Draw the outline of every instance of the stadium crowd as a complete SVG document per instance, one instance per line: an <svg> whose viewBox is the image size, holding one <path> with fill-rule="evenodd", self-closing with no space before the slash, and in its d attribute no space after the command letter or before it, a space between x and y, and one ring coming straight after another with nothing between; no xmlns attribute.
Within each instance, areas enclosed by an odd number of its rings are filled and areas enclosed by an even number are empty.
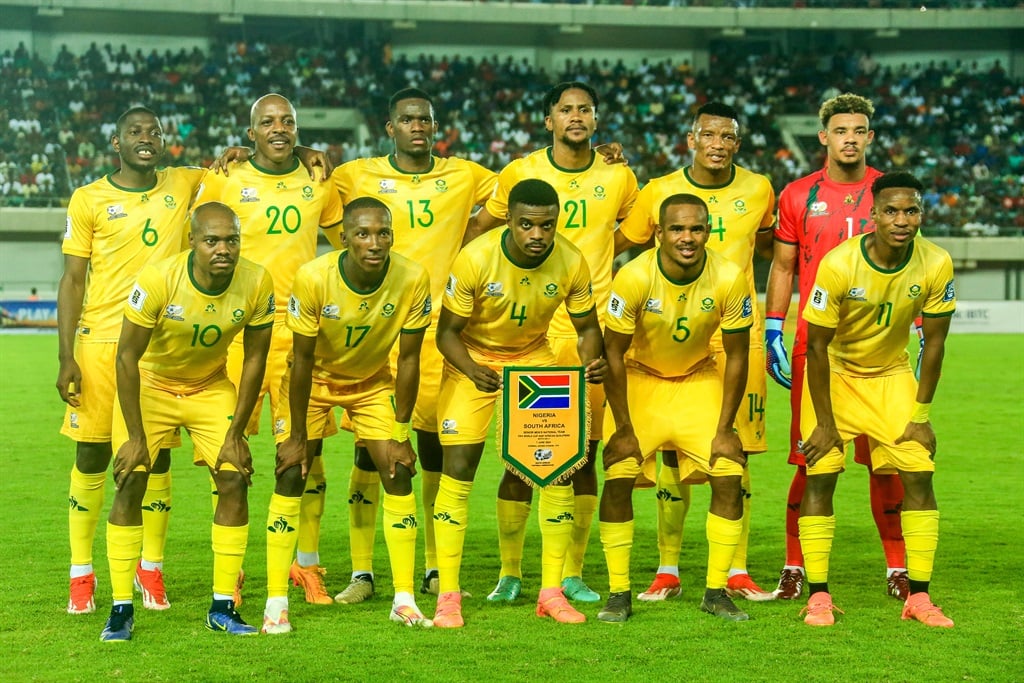
<svg viewBox="0 0 1024 683"><path fill-rule="evenodd" d="M713 50L708 72L698 72L687 62L647 62L629 68L620 61L568 61L552 74L523 60L452 57L393 57L389 46L354 47L302 46L256 42L215 44L209 50L137 51L94 44L82 55L63 47L50 65L22 45L0 54L0 202L11 205L54 205L66 200L72 190L114 170L116 159L108 142L115 117L129 105L143 103L159 113L167 136L168 165L207 165L228 145L248 144L244 134L249 103L262 92L282 92L300 107L345 107L367 112L384 111L388 93L412 84L434 94L440 125L437 154L466 157L494 170L548 142L540 101L551 84L564 79L588 81L601 95L599 139L621 141L641 183L684 165L687 155L685 132L695 107L713 98L734 106L742 113L745 140L738 163L769 176L777 193L790 181L821 165L822 157L816 141L807 145L806 166L783 141L776 116L783 114L814 114L822 100L847 90L871 97L877 109L873 124L877 136L868 160L880 169L910 169L927 183L925 200L933 229L950 234L1019 234L1024 225L1024 81L1009 78L999 61L991 65L943 62L883 66L866 51L840 50L833 54L745 55L731 47ZM302 142L329 151L336 163L386 152L383 121L372 115L366 119L376 144L368 145L317 131Z"/></svg>

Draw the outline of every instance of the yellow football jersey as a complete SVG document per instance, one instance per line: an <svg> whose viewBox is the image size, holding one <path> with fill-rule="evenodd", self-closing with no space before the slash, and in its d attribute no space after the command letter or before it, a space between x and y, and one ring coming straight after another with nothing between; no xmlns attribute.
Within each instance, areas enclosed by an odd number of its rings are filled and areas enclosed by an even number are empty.
<svg viewBox="0 0 1024 683"><path fill-rule="evenodd" d="M287 302L298 267L316 258L318 228L323 228L328 239L335 248L340 248L341 202L330 180L313 182L296 157L291 171L274 172L259 167L251 161L236 164L230 168L230 176L209 172L204 176L195 206L218 200L232 208L241 219L241 256L265 267L272 275L278 300ZM283 319L283 306L277 315Z"/></svg>
<svg viewBox="0 0 1024 683"><path fill-rule="evenodd" d="M495 173L474 162L458 158L432 157L430 170L422 173L407 173L396 167L390 155L347 162L334 171L332 178L344 204L362 196L374 197L385 203L392 212L393 250L427 267L434 301L439 301L453 261L460 248L466 227L474 207L483 205L492 192L496 181Z"/></svg>
<svg viewBox="0 0 1024 683"><path fill-rule="evenodd" d="M686 376L706 364L713 368L711 340L720 330L726 334L750 329L754 318L753 305L742 269L720 254L708 250L702 272L693 280L686 282L671 280L660 267L660 248L648 250L620 269L613 282L606 319L606 329L632 336L632 343L626 355L626 365L659 377L672 378Z"/></svg>
<svg viewBox="0 0 1024 683"><path fill-rule="evenodd" d="M642 243L650 238L658 222L662 201L675 194L682 193L694 194L704 200L709 209L711 224L707 248L724 255L744 271L752 301L756 304L756 289L754 283L753 258L757 230L771 226L774 221L775 193L767 177L733 164L732 177L722 186L704 186L693 181L687 167L650 181L640 192L634 207L620 227L626 237L632 241ZM759 315L755 315L752 336L755 342L761 339L762 324ZM720 348L720 341L716 339L716 346Z"/></svg>
<svg viewBox="0 0 1024 683"><path fill-rule="evenodd" d="M348 251L326 254L299 268L288 305L287 325L294 333L317 338L313 376L341 384L352 384L371 377L388 364L388 356L400 334L424 330L430 325L432 308L429 279L426 270L418 263L392 252L383 282L373 291L361 291L347 281L342 270Z"/></svg>
<svg viewBox="0 0 1024 683"><path fill-rule="evenodd" d="M910 371L906 348L910 327L917 316L950 316L955 311L955 290L952 260L946 251L919 236L911 243L905 263L892 270L883 270L870 261L864 241L866 234L848 240L832 250L822 260L803 317L809 323L835 330L835 336L829 348L832 371L859 376L878 376Z"/></svg>
<svg viewBox="0 0 1024 683"><path fill-rule="evenodd" d="M229 286L218 292L202 290L192 277L192 250L146 267L139 276L123 308L124 316L135 324L152 329L150 342L139 364L140 370L157 386L168 391L185 393L201 389L212 379L225 372L228 348L233 338L247 327L255 329L272 326L275 313L275 298L272 278L263 267L240 258Z"/></svg>
<svg viewBox="0 0 1024 683"><path fill-rule="evenodd" d="M70 200L62 246L62 253L90 259L84 304L79 327L86 339L109 342L118 340L123 318L124 303L138 274L146 264L167 258L187 248L188 206L204 171L198 168L178 167L157 170L154 186L144 189L120 188L109 175L75 190Z"/></svg>
<svg viewBox="0 0 1024 683"><path fill-rule="evenodd" d="M524 267L513 262L503 243L508 229L490 231L467 245L456 258L444 292L443 305L455 314L470 319L461 334L468 350L490 358L509 359L520 357L544 346L551 319L563 302L569 315L580 317L587 315L594 307L588 266L581 252L569 241L556 234L551 250L540 266Z"/></svg>
<svg viewBox="0 0 1024 683"><path fill-rule="evenodd" d="M535 178L547 181L556 191L561 203L557 231L580 249L586 259L591 275L595 302L601 322L611 287L614 252L614 234L617 222L624 219L633 207L638 195L637 181L632 169L622 164L608 165L593 152L589 164L581 169L568 169L557 166L552 157L552 149L548 147L511 162L500 172L494 193L484 206L493 217L504 218L508 210L508 194L517 183L524 179ZM575 336L575 331L567 314L559 311L552 320L550 332L551 336Z"/></svg>

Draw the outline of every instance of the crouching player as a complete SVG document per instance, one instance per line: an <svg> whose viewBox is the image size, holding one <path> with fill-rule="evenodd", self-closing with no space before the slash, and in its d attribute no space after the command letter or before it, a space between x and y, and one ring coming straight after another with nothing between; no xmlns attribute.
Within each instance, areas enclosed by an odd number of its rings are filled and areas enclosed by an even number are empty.
<svg viewBox="0 0 1024 683"><path fill-rule="evenodd" d="M603 463L606 473L599 508L599 527L609 573L609 598L597 619L610 622L625 622L632 614L629 569L634 529L632 491L643 464L651 468L646 475L653 480L654 453L664 445L678 452L680 480L706 475L712 490L706 527L709 549L705 594L700 609L726 620L743 621L749 617L735 605L725 591L729 571L742 529L741 479L747 458L732 426L745 389L753 308L743 271L723 256L705 249L710 229L708 206L694 194L675 194L662 202L655 231L659 244L622 268L613 282L606 318L605 347L608 365L605 387L610 412L605 414ZM720 377L708 343L720 327L726 359L724 377Z"/></svg>
<svg viewBox="0 0 1024 683"><path fill-rule="evenodd" d="M118 449L113 469L117 489L107 524L107 551L113 591L113 608L100 637L104 642L130 641L134 625L132 591L143 535L141 502L159 445L178 427L186 428L194 442L194 462L208 466L220 492L212 526L212 547L214 556L213 601L205 623L209 629L237 635L255 634L257 629L245 623L234 609L233 595L248 539L248 489L254 468L243 430L254 407L265 368L275 310L272 278L261 266L240 258L240 222L233 211L221 203L211 203L195 209L189 239L191 250L144 268L130 294L117 350L116 373L119 411L115 411L113 434ZM225 374L228 347L238 333L243 333L245 359L238 391Z"/></svg>
<svg viewBox="0 0 1024 683"><path fill-rule="evenodd" d="M390 210L376 198L362 196L347 204L343 222L344 251L328 253L301 267L294 282L285 321L293 333L293 359L282 381L282 414L275 415L275 434L278 444L275 491L271 499L267 525L268 597L262 631L275 634L289 632L287 586L299 525L301 499L312 459L320 450L319 440L308 435L321 435L335 405L350 415L356 439L366 445L385 489L383 522L396 594L389 618L410 625L430 626L413 598L417 528L416 503L411 481L416 457L409 441L410 421L418 390L420 347L431 318L430 280L424 267L391 251L393 241ZM392 377L388 357L397 340L400 348L396 376Z"/></svg>

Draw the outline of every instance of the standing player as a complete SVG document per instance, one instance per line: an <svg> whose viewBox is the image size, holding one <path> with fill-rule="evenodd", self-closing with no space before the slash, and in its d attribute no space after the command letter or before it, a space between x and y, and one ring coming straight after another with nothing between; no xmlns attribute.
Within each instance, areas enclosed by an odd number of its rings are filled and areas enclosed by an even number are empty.
<svg viewBox="0 0 1024 683"><path fill-rule="evenodd" d="M756 309L756 292L753 273L753 256L755 249L763 256L770 258L775 194L768 179L734 164L733 159L741 144L737 113L731 106L709 101L697 110L687 141L694 154L692 165L650 182L641 191L634 209L620 227L626 238L637 243L645 243L654 231L660 205L669 196L682 192L693 194L703 199L709 209L711 226L706 247L723 255L744 270L754 311L745 395L736 416L736 426L746 455L766 451L765 413L766 379L760 369L764 364L760 317ZM687 486L679 486L679 469L673 464L673 456L666 452L657 482L658 525L660 565L652 585L638 597L642 600L662 600L679 594L678 561L684 518L689 506L690 492ZM730 595L758 601L772 599L772 593L761 589L750 576L746 568L749 535L751 486L748 468L744 468L742 487L744 491L743 531L729 571L728 591ZM711 343L720 373L724 378L725 360L722 334L714 334Z"/></svg>
<svg viewBox="0 0 1024 683"><path fill-rule="evenodd" d="M916 239L922 222L922 183L907 172L892 172L878 178L872 183L874 232L850 239L829 252L822 260L803 315L807 324L807 360L801 428L808 477L799 522L810 596L804 622L825 627L835 622L828 582L828 569L835 524L832 500L839 473L844 469L845 445L861 433L872 439L871 468L898 472L905 490L901 519L907 554L909 593L902 612L902 619L915 619L933 627L952 627L954 622L932 603L928 593L938 538L939 515L932 483L936 440L928 415L941 370L945 342L955 305L953 270L950 254L926 240ZM909 326L923 313L924 342L919 383L915 381L906 350Z"/></svg>
<svg viewBox="0 0 1024 683"><path fill-rule="evenodd" d="M395 146L392 155L351 161L336 169L332 177L344 204L360 196L375 196L391 210L394 251L427 267L433 301L440 301L450 269L461 244L473 208L482 205L494 188L496 174L476 163L457 158L440 158L430 154L438 125L430 96L420 89L408 88L397 91L389 100L387 131ZM437 433L437 401L443 361L435 343L437 312L426 332L420 363L420 389L412 417L421 471L426 563L421 592L437 595L438 579L433 526L433 507L442 468L442 452ZM365 447L357 447L349 491L349 525L353 575L350 585L335 598L348 605L368 599L373 593L373 551L379 495L380 476ZM397 366L398 348L391 356L392 372Z"/></svg>
<svg viewBox="0 0 1024 683"><path fill-rule="evenodd" d="M242 224L244 257L265 267L274 278L275 292L279 301L287 301L297 269L315 258L319 225L333 245L340 248L339 226L341 219L341 203L330 180L311 181L295 152L298 130L295 109L287 99L277 94L267 94L255 101L251 108L248 136L256 145L253 158L230 169L230 175L208 172L195 203L221 201L235 210ZM292 341L283 309L278 314L267 368L257 405L247 426L247 434L258 434L263 396L269 393L272 412L280 407L280 390ZM298 559L291 568L292 580L304 588L307 602L318 604L333 604L332 598L327 594L315 544L310 552L300 538ZM312 482L303 495L303 527L317 539L324 505L325 486L321 467L310 474ZM240 342L236 342L229 353L228 374L236 382L240 379L243 350ZM324 436L336 433L336 427L328 420Z"/></svg>
<svg viewBox="0 0 1024 683"><path fill-rule="evenodd" d="M557 232L577 246L585 257L593 280L595 305L602 325L611 285L613 257L634 244L616 230L616 223L626 217L637 197L637 181L633 171L623 164L599 163L591 142L597 127L598 95L589 85L579 82L562 82L547 92L544 103L545 126L553 135L552 145L510 163L499 175L497 189L470 226L471 236L503 223L508 210L508 198L511 188L525 178L540 178L553 186L562 202ZM487 599L494 601L513 601L521 591L521 562L532 489L521 486L516 476L506 473L499 488L497 514L502 565L498 585ZM583 602L598 602L601 597L582 580L582 567L597 500L597 479L594 465L599 439L589 440L587 462L572 478L574 492L573 535L561 582L567 598ZM553 317L547 340L560 365L575 366L580 364L575 327L567 313L560 311ZM590 394L590 418L593 434L597 435L604 416L604 392L598 384Z"/></svg>
<svg viewBox="0 0 1024 683"><path fill-rule="evenodd" d="M748 284L741 269L724 256L705 249L711 227L708 207L698 196L678 193L661 202L656 233L660 247L646 251L621 269L613 282L606 321L605 343L608 365L606 392L612 415L606 415L604 463L606 474L599 513L601 536L609 572L610 596L597 619L623 623L631 614L629 567L633 536L632 491L642 466L648 459L652 477L655 451L666 444L676 449L681 478L704 474L711 485L711 501L707 517L708 569L701 610L730 621L745 621L749 616L737 608L725 590L732 559L741 535L743 510L741 482L746 457L733 425L743 396L748 363L750 331L754 315ZM725 370L721 377L709 346L713 336L720 333L725 350Z"/></svg>
<svg viewBox="0 0 1024 683"><path fill-rule="evenodd" d="M210 629L238 636L257 633L237 614L232 597L248 539L248 493L253 469L244 429L256 402L270 342L275 308L272 278L262 267L240 258L240 225L234 213L224 204L209 204L194 211L189 241L192 249L142 270L128 298L117 353L117 388L119 408L114 421L114 442L119 446L113 469L117 489L107 525L107 552L113 591L113 608L100 637L104 642L130 641L134 624L132 582L142 543L142 498L157 448L176 428L185 427L193 439L195 463L207 465L220 491L211 531L214 558L213 599L205 624ZM230 340L243 332L246 357L238 391L226 375L225 367Z"/></svg>
<svg viewBox="0 0 1024 683"><path fill-rule="evenodd" d="M576 330L587 381L601 382L605 367L599 322L593 304L589 271L584 257L576 247L556 233L560 199L552 187L541 179L521 180L508 195L507 229L492 231L469 244L456 259L444 293L444 306L438 326L437 344L446 361L438 406L444 469L435 506L435 522L440 588L434 626L457 629L463 625L459 576L468 518L468 498L497 400L502 389L499 369L506 365L553 366L558 364L545 338L551 319L563 301ZM566 623L579 623L586 618L567 603L560 582L573 527L563 522L571 518L573 505L571 488L563 483L546 486L540 493L540 522L542 541L542 580L535 613ZM528 485L516 478L519 488Z"/></svg>
<svg viewBox="0 0 1024 683"><path fill-rule="evenodd" d="M278 444L275 492L271 500L267 526L268 597L263 626L264 633L289 633L287 586L300 521L300 500L311 460L318 451L317 441L331 415L333 406L341 406L350 417L356 437L365 445L383 478L385 538L390 554L395 593L390 619L401 623L428 626L413 597L417 527L416 500L412 490L415 456L407 437L419 383L420 348L432 315L429 281L425 268L391 251L391 214L382 202L369 196L352 200L346 207L343 237L347 250L326 254L299 269L294 282L286 319L294 337L292 362L282 382L282 411L275 415L275 434ZM398 342L397 371L393 377L387 357Z"/></svg>
<svg viewBox="0 0 1024 683"><path fill-rule="evenodd" d="M848 238L873 230L870 186L882 173L866 165L866 151L875 136L869 125L875 108L867 98L847 93L825 101L818 114L822 125L818 139L827 151L826 167L789 184L780 195L778 224L775 231L774 256L767 287L765 344L767 349L767 374L788 390L795 384L798 390L791 392L790 463L797 466L789 492L786 515L786 560L775 594L780 599L795 599L801 594L804 578L803 563L798 530L799 507L806 485L805 458L799 447L801 394L806 356L807 326L802 316L823 255ZM881 537L887 564L887 592L905 601L908 589L905 565L905 549L898 517L904 493L898 475L870 472L871 509ZM782 337L784 321L790 306L794 275L799 277L798 321L790 375L790 365ZM870 467L870 455L866 437L854 440L855 461Z"/></svg>
<svg viewBox="0 0 1024 683"><path fill-rule="evenodd" d="M67 611L72 614L93 613L96 579L92 563L92 546L104 499L105 477L111 458L111 423L115 397L115 352L123 318L124 302L139 271L147 264L180 253L187 244L187 207L204 171L196 168L157 168L164 152L163 132L156 114L143 107L132 107L119 117L110 143L120 159L120 170L74 191L70 202L63 244L65 267L58 289L59 371L56 387L68 406L61 432L76 441L76 459L71 475L69 518L71 549L70 594ZM170 450L163 448L154 462L142 504L145 530L142 557L135 578L147 609L168 609L162 569L170 503Z"/></svg>

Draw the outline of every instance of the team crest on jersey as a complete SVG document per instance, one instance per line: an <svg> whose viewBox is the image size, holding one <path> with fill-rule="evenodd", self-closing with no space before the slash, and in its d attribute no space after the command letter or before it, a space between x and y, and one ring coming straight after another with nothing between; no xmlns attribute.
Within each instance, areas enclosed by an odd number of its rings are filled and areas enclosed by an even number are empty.
<svg viewBox="0 0 1024 683"><path fill-rule="evenodd" d="M147 293L136 284L133 288L129 296L128 303L134 310L141 311L144 303L147 297Z"/></svg>
<svg viewBox="0 0 1024 683"><path fill-rule="evenodd" d="M701 300L701 311L708 312L714 309L714 299L711 297L706 297Z"/></svg>
<svg viewBox="0 0 1024 683"><path fill-rule="evenodd" d="M617 318L622 318L624 312L625 302L619 295L614 292L612 292L609 299L608 308L608 313Z"/></svg>
<svg viewBox="0 0 1024 683"><path fill-rule="evenodd" d="M606 192L604 187L600 185L596 185L594 189L594 198L598 200L602 200L606 198Z"/></svg>
<svg viewBox="0 0 1024 683"><path fill-rule="evenodd" d="M915 299L919 297L921 293L921 286L917 284L914 284L910 286L908 294L908 298Z"/></svg>
<svg viewBox="0 0 1024 683"><path fill-rule="evenodd" d="M854 287L849 290L847 295L847 299L853 301L866 301L866 289L862 287Z"/></svg>
<svg viewBox="0 0 1024 683"><path fill-rule="evenodd" d="M393 194L397 192L395 180L391 179L381 179L379 182L379 187L378 194Z"/></svg>
<svg viewBox="0 0 1024 683"><path fill-rule="evenodd" d="M436 191L440 193L445 193L448 189L445 179L439 179L435 181L434 187Z"/></svg>
<svg viewBox="0 0 1024 683"><path fill-rule="evenodd" d="M163 200L166 208L170 210L176 209L177 207L176 201L173 195L168 194L163 197Z"/></svg>
<svg viewBox="0 0 1024 683"><path fill-rule="evenodd" d="M294 294L289 297L287 312L295 318L300 318L300 305L299 301Z"/></svg>
<svg viewBox="0 0 1024 683"><path fill-rule="evenodd" d="M662 302L660 299L652 298L647 300L644 306L644 311L650 313L659 315L663 313L662 308Z"/></svg>
<svg viewBox="0 0 1024 683"><path fill-rule="evenodd" d="M164 317L171 320L180 321L184 321L184 307L180 305L171 304L166 307Z"/></svg>
<svg viewBox="0 0 1024 683"><path fill-rule="evenodd" d="M272 315L276 313L276 297L274 293L271 293L268 299L267 312L268 315Z"/></svg>
<svg viewBox="0 0 1024 683"><path fill-rule="evenodd" d="M814 201L809 208L809 213L811 217L815 217L827 215L828 211L828 206L826 201Z"/></svg>
<svg viewBox="0 0 1024 683"><path fill-rule="evenodd" d="M328 304L322 307L321 317L333 320L340 320L340 307L335 304Z"/></svg>
<svg viewBox="0 0 1024 683"><path fill-rule="evenodd" d="M740 214L744 214L748 211L744 201L740 199L733 202L733 209L735 213Z"/></svg>
<svg viewBox="0 0 1024 683"><path fill-rule="evenodd" d="M313 187L306 185L302 187L301 193L303 198L308 201L314 199Z"/></svg>
<svg viewBox="0 0 1024 683"><path fill-rule="evenodd" d="M744 298L742 305L741 318L747 318L751 317L753 313L753 309L751 297L749 295Z"/></svg>
<svg viewBox="0 0 1024 683"><path fill-rule="evenodd" d="M554 283L550 283L545 286L544 291L544 297L552 298L558 295L558 285Z"/></svg>
<svg viewBox="0 0 1024 683"><path fill-rule="evenodd" d="M241 190L240 203L251 203L260 201L258 194L257 188L253 187L243 187Z"/></svg>
<svg viewBox="0 0 1024 683"><path fill-rule="evenodd" d="M424 301L422 312L422 316L429 316L432 311L432 300L430 295L428 294Z"/></svg>
<svg viewBox="0 0 1024 683"><path fill-rule="evenodd" d="M241 308L237 308L232 311L232 323L238 323L243 319L245 315L245 311Z"/></svg>
<svg viewBox="0 0 1024 683"><path fill-rule="evenodd" d="M394 314L395 308L394 304L390 303L386 303L382 308L381 312L381 316L385 318L389 318Z"/></svg>
<svg viewBox="0 0 1024 683"><path fill-rule="evenodd" d="M286 420L283 418L278 418L274 421L273 432L276 435L283 434L286 429Z"/></svg>
<svg viewBox="0 0 1024 683"><path fill-rule="evenodd" d="M500 282L492 282L486 284L484 294L489 297L504 297L503 288L503 284ZM453 285L451 290L454 290Z"/></svg>
<svg viewBox="0 0 1024 683"><path fill-rule="evenodd" d="M950 280L945 287L942 302L949 302L954 301L956 296L955 289L954 280Z"/></svg>
<svg viewBox="0 0 1024 683"><path fill-rule="evenodd" d="M124 210L123 206L119 204L115 204L107 207L108 221L117 219L127 217L127 214Z"/></svg>
<svg viewBox="0 0 1024 683"><path fill-rule="evenodd" d="M454 296L456 288L457 281L456 277L452 274L450 274L446 285L445 292L450 296Z"/></svg>
<svg viewBox="0 0 1024 683"><path fill-rule="evenodd" d="M457 424L456 420L448 418L441 421L441 434L458 434L457 428Z"/></svg>
<svg viewBox="0 0 1024 683"><path fill-rule="evenodd" d="M810 304L814 309L822 311L826 310L828 299L828 292L823 288L816 285L812 291L810 300Z"/></svg>

